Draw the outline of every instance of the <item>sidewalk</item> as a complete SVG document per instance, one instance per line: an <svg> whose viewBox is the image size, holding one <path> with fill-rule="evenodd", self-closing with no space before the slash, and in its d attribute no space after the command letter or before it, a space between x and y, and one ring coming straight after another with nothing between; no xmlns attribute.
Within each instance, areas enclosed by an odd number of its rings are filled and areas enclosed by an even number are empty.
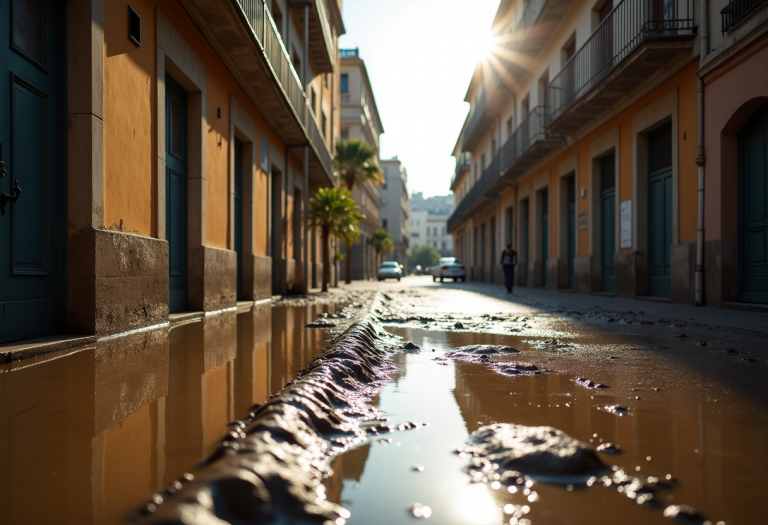
<svg viewBox="0 0 768 525"><path fill-rule="evenodd" d="M759 332L768 334L768 314L756 312L705 307L697 307L656 301L623 299L607 296L579 294L575 293L516 287L513 296L508 296L504 293L503 286L485 283L469 282L458 284L466 290L498 298L506 298L513 301L518 298L552 303L568 307L583 309L599 307L607 311L628 312L642 312L647 315L662 318L683 321L691 321L699 324Z"/></svg>

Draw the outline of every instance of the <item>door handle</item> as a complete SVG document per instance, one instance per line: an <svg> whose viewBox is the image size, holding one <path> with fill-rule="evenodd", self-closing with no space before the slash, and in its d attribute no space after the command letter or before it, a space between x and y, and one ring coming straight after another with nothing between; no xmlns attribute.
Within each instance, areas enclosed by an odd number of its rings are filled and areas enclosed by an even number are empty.
<svg viewBox="0 0 768 525"><path fill-rule="evenodd" d="M5 169L5 162L1 159L3 159L2 150L2 143L0 143L0 178L6 177L7 176L7 172Z"/></svg>
<svg viewBox="0 0 768 525"><path fill-rule="evenodd" d="M0 191L0 215L5 215L6 206L8 202L16 203L20 197L22 193L22 189L18 186L18 182L16 179L14 187L11 190L11 194L7 194L3 191Z"/></svg>

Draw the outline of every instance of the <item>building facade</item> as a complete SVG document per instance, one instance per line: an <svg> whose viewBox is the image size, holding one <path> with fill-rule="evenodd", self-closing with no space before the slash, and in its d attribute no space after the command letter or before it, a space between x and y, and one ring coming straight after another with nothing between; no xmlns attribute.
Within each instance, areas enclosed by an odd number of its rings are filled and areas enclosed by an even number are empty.
<svg viewBox="0 0 768 525"><path fill-rule="evenodd" d="M411 194L409 202L410 216L409 222L411 249L414 250L423 244L427 244L432 247L444 257L453 256L453 238L447 230L447 222L453 210L454 204L454 197L450 195L425 198L422 192L415 192Z"/></svg>
<svg viewBox="0 0 768 525"><path fill-rule="evenodd" d="M340 137L342 141L349 139L363 140L378 151L380 136L384 130L376 105L375 99L365 63L361 58L358 49L343 49L339 51L341 56L340 71ZM353 246L351 279L376 279L377 266L375 249L369 242L375 230L381 227L381 201L378 186L367 180L362 184L357 184L353 189L353 197L365 219L360 223L361 237ZM345 278L346 265L342 265L341 276Z"/></svg>
<svg viewBox="0 0 768 525"><path fill-rule="evenodd" d="M396 158L385 160L380 160L380 164L384 173L386 181L384 185L380 188L382 227L388 230L391 235L395 248L393 252L382 254L382 260L392 260L404 265L408 264L407 257L409 250L409 195L407 185L407 171L400 161Z"/></svg>
<svg viewBox="0 0 768 525"><path fill-rule="evenodd" d="M66 332L105 335L169 322L169 313L181 311L215 311L236 307L238 300L257 301L278 293L304 291L320 274L319 244L303 227L308 197L316 188L336 184L332 169L332 138L338 134L338 36L345 33L338 0L320 0L299 4L283 0L140 0L136 2L68 0L39 2L39 10L20 2L2 2L2 34L13 35L0 51L0 70L10 82L0 87L0 104L13 109L0 117L3 168L0 188L6 195L0 220L0 251L11 256L0 257L0 342Z"/></svg>
<svg viewBox="0 0 768 525"><path fill-rule="evenodd" d="M457 206L447 225L455 240L457 256L468 266L470 279L501 283L498 255L505 244L510 241L520 254L516 280L521 285L695 304L696 297L698 190L698 74L701 59L702 19L698 2L674 0L660 4L642 0L590 0L578 2L504 0L495 17L493 31L499 43L496 52L477 66L465 97L471 108L455 147L456 169L451 185ZM716 11L715 2L704 2L709 12ZM721 271L713 266L708 275Z"/></svg>

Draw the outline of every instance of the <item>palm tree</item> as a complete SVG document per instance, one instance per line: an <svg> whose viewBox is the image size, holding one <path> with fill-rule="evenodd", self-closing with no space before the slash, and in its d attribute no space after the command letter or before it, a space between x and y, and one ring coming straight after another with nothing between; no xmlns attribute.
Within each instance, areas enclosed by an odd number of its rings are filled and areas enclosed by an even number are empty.
<svg viewBox="0 0 768 525"><path fill-rule="evenodd" d="M381 264L380 257L382 252L390 252L394 250L394 244L392 240L392 235L384 228L378 228L373 234L369 244L373 246L376 252L376 260L377 264Z"/></svg>
<svg viewBox="0 0 768 525"><path fill-rule="evenodd" d="M334 160L334 169L337 176L343 180L350 193L353 191L355 184L370 181L376 184L384 183L384 176L378 163L377 149L362 140L356 139L351 139L344 141L336 141L336 154ZM351 283L351 242L347 242L346 269L346 283Z"/></svg>
<svg viewBox="0 0 768 525"><path fill-rule="evenodd" d="M332 187L328 188L320 188L309 200L308 229L320 229L322 242L322 256L323 264L322 291L327 292L330 279L330 236L350 243L356 241L360 233L358 223L363 217L357 212L357 207L351 197L351 192L343 188Z"/></svg>

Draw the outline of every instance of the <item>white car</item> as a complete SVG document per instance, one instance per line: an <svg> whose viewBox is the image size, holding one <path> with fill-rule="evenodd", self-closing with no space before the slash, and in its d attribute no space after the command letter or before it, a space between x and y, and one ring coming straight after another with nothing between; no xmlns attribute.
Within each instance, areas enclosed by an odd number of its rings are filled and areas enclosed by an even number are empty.
<svg viewBox="0 0 768 525"><path fill-rule="evenodd" d="M433 283L439 279L442 283L444 279L453 279L454 282L461 280L462 281L466 281L466 268L458 259L451 257L444 258L441 258L438 265L433 268L432 277L433 275Z"/></svg>
<svg viewBox="0 0 768 525"><path fill-rule="evenodd" d="M398 281L402 278L402 270L400 266L397 262L385 261L381 265L378 270L377 275L379 281L392 278Z"/></svg>

